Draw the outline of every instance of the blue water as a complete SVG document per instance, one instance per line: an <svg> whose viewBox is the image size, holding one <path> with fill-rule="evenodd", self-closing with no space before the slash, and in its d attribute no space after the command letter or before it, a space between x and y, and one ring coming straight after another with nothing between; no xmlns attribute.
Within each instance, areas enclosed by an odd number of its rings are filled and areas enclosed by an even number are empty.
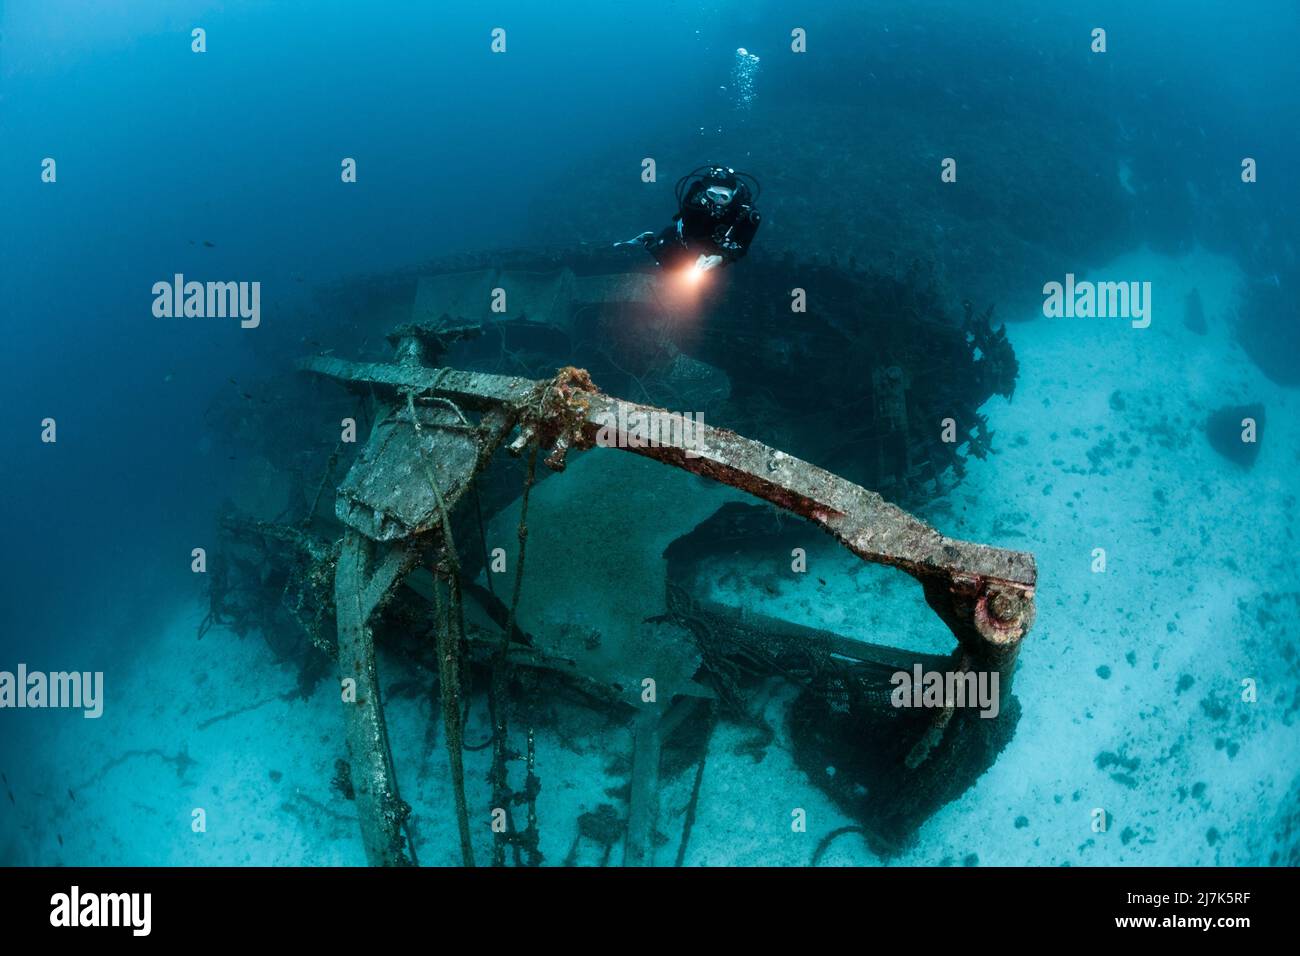
<svg viewBox="0 0 1300 956"><path fill-rule="evenodd" d="M918 505L945 533L1038 553L1043 584L1038 627L1023 653L1018 688L1025 714L1013 749L960 804L928 821L908 863L963 862L970 820L997 821L1007 831L974 855L998 863L1295 863L1300 744L1295 731L1295 491L1299 268L1300 18L1293 3L823 2L528 3L175 2L91 5L75 0L0 0L0 314L7 346L1 351L0 666L104 671L106 715L83 733L80 715L0 710L0 763L14 800L0 793L0 863L365 862L354 826L321 829L273 794L255 808L232 797L201 849L189 844L189 808L219 780L268 779L287 765L330 807L329 773L342 741L325 690L305 704L273 703L264 725L203 721L280 694L255 643L218 629L195 642L206 586L189 564L249 461L207 418L214 402L291 372L299 354L384 334L330 307L331 282L404 270L456 252L613 242L668 221L672 179L717 157L764 181L762 252L856 256L869 266L894 248L934 256L960 297L999 302L1023 370L1013 404L994 398L984 410L1009 445L943 501ZM788 827L702 811L691 863L802 863L842 817L792 768L769 757L772 814L817 799L821 813L804 844L790 845ZM1163 310L1145 339L1124 322L1074 335L1040 314L1041 286L1067 274L1154 281ZM263 324L154 317L152 285L177 273L201 280L260 280ZM1236 471L1206 445L1200 424L1217 407L1261 401L1269 408L1258 462ZM602 760L562 765L557 743L547 779L577 794L550 807L554 864L563 860L577 815L600 803ZM1086 466L1096 427L1125 434L1155 466L1129 481L1099 473L1024 478L1056 458ZM1005 763L1042 771L1041 811L1000 809ZM1260 680L1259 708L1211 725L1202 689L1233 698L1243 677ZM1103 592L1080 568L1099 539L1119 558ZM425 861L455 863L454 838L429 812ZM1177 335L1191 288L1205 299L1209 337ZM1112 781L1103 753L1140 755L1135 786ZM1088 832L1088 808L1123 804L1113 835ZM248 693L208 696L190 686L195 668ZM445 776L445 757L411 748L423 780ZM876 864L874 853L837 841L836 863ZM761 57L747 87L734 74L739 46ZM187 749L198 769L129 754ZM1132 646L1170 641L1165 671L1160 652L1125 664ZM714 794L719 807L735 797L723 757ZM828 604L852 620L857 595L833 591ZM1050 443L1074 429L1088 434L1072 452ZM952 189L938 179L943 157L959 160ZM639 180L645 156L661 164L652 189ZM357 158L358 182L340 182L341 158ZM1171 751L1204 753L1194 766L1167 763ZM1241 182L1242 157L1257 159L1258 182ZM1090 30L1107 29L1107 52L1090 52ZM1240 786L1242 775L1264 782L1258 804ZM492 53L490 30L507 28L507 52ZM790 51L794 27L807 30L807 53ZM207 52L191 52L192 28L206 29ZM57 443L40 441L44 418L57 420ZM1054 746L1055 735L1088 734L1087 744ZM816 619L827 598L790 607ZM1013 842L1026 815L1037 843ZM279 739L266 729L279 725L312 728ZM42 182L44 158L57 161L57 181ZM753 840L728 855L737 825ZM1129 394L1122 422L1108 395ZM999 516L1022 515L1014 537Z"/></svg>

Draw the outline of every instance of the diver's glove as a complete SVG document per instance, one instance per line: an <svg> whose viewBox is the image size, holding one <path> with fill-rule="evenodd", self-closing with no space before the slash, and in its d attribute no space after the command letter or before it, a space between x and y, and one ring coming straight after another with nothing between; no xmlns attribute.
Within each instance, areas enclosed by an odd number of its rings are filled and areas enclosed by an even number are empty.
<svg viewBox="0 0 1300 956"><path fill-rule="evenodd" d="M701 254L698 258L694 266L695 272L706 272L712 270L722 263L723 259L722 255L707 255Z"/></svg>
<svg viewBox="0 0 1300 956"><path fill-rule="evenodd" d="M614 248L637 245L643 245L655 235L652 231L645 231L628 240L614 243L613 246Z"/></svg>

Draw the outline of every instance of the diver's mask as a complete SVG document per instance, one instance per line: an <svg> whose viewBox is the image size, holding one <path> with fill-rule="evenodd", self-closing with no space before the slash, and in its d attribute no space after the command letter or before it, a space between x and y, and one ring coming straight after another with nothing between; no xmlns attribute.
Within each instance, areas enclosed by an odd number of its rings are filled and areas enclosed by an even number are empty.
<svg viewBox="0 0 1300 956"><path fill-rule="evenodd" d="M709 204L715 212L719 212L727 207L735 196L735 189L719 184L712 184L705 189L704 195Z"/></svg>

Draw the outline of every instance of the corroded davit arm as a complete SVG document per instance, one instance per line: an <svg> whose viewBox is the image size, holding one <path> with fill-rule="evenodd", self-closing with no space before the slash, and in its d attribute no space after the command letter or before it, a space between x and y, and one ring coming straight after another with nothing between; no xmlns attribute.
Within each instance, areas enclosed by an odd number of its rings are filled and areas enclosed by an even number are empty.
<svg viewBox="0 0 1300 956"><path fill-rule="evenodd" d="M964 648L1000 670L1008 670L1019 644L1033 623L1036 570L1033 555L947 538L928 525L874 493L814 465L727 430L701 424L695 427L689 450L675 435L660 434L658 447L633 447L629 435L619 435L620 447L732 486L801 516L822 527L854 553L870 562L898 567L922 582L930 605L952 629ZM619 420L626 420L664 411L590 394L584 438L593 442L601 424Z"/></svg>
<svg viewBox="0 0 1300 956"><path fill-rule="evenodd" d="M921 581L929 604L951 629L975 668L1000 670L1005 694L1020 643L1033 624L1036 571L1033 555L951 539L876 494L813 465L735 433L703 424L657 436L656 445L645 444L628 431L609 433L610 422L625 423L641 415L667 415L664 410L625 402L600 393L581 370L566 369L547 381L422 366L350 362L330 357L310 357L299 364L302 369L369 389L414 390L479 411L506 409L523 429L519 447L534 439L556 449L547 463L561 469L567 447L591 448L603 428L616 446L735 487L816 523L864 560L897 567Z"/></svg>

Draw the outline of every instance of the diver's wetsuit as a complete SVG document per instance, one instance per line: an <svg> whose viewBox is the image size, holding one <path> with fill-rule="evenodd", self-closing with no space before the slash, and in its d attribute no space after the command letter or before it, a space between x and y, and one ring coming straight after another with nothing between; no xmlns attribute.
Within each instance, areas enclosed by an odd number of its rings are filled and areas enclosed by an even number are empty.
<svg viewBox="0 0 1300 956"><path fill-rule="evenodd" d="M701 255L721 255L724 264L732 263L746 254L761 222L761 217L752 204L752 194L745 184L730 176L707 176L694 182L683 198L673 223L658 235L645 240L645 247L662 267L669 268L692 263ZM708 195L709 186L723 183L735 192L725 206L714 202Z"/></svg>

